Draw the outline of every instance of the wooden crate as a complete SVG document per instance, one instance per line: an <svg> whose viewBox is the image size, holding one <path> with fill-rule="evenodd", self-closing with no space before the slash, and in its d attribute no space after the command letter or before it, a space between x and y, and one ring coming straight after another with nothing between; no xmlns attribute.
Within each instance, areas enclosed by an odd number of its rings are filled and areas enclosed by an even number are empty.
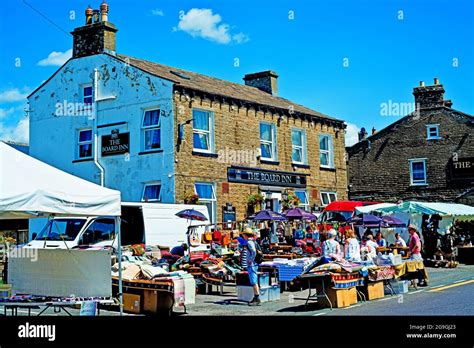
<svg viewBox="0 0 474 348"><path fill-rule="evenodd" d="M357 288L353 287L348 289L339 289L327 288L326 291L333 308L341 308L350 306L357 303L357 294L356 289ZM321 298L319 301L323 307L330 307L329 303L328 303L326 298Z"/></svg>
<svg viewBox="0 0 474 348"><path fill-rule="evenodd" d="M128 313L139 314L141 313L141 296L136 294L123 293L123 299L124 311Z"/></svg>
<svg viewBox="0 0 474 348"><path fill-rule="evenodd" d="M367 300L373 300L381 298L385 297L384 296L384 287L383 280L379 281L373 282L369 282L363 286L359 288L365 296Z"/></svg>

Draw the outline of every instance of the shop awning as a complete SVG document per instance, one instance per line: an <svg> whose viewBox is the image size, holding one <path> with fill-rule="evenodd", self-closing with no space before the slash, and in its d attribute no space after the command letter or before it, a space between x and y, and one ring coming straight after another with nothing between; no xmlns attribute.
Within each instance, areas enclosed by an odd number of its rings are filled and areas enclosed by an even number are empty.
<svg viewBox="0 0 474 348"><path fill-rule="evenodd" d="M474 217L474 207L462 204L429 202L406 201L397 205L388 203L384 203L365 207L357 207L355 211L362 212L366 212L365 210L382 212L387 213L399 213L422 214L426 214L430 215L437 214L441 216L464 217Z"/></svg>

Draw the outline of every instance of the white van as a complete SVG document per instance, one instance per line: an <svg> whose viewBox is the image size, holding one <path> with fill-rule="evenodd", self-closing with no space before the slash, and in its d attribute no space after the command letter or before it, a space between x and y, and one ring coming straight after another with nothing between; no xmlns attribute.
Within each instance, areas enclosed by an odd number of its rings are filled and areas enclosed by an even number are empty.
<svg viewBox="0 0 474 348"><path fill-rule="evenodd" d="M156 245L172 247L188 242L186 233L190 225L201 225L206 222L198 221L190 221L176 216L175 214L185 209L194 209L209 218L207 207L203 205L196 205L123 202L121 220L121 244L126 245L143 243L147 245ZM100 247L114 245L116 248L115 233L115 217L101 216L99 217L56 217L49 220L39 233L33 233L33 240L26 244L25 248L48 248L71 249L86 246ZM203 233L205 229L200 227L198 233Z"/></svg>

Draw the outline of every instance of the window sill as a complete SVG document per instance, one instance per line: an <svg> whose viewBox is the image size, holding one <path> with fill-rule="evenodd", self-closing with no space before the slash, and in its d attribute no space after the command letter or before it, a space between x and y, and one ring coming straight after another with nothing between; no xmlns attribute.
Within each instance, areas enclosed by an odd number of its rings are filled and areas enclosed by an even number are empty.
<svg viewBox="0 0 474 348"><path fill-rule="evenodd" d="M155 149L157 150L143 151L138 153L138 155L143 155L157 153L162 153L163 151L163 149Z"/></svg>
<svg viewBox="0 0 474 348"><path fill-rule="evenodd" d="M85 162L94 161L94 159L92 158L83 158L85 159L81 159L73 160L72 163L76 163Z"/></svg>
<svg viewBox="0 0 474 348"><path fill-rule="evenodd" d="M414 187L425 187L429 185L426 183L422 184L412 184L409 186Z"/></svg>
<svg viewBox="0 0 474 348"><path fill-rule="evenodd" d="M435 137L437 138L434 137L433 138L429 138L425 139L428 141L433 140L440 140L443 138L439 137Z"/></svg>
<svg viewBox="0 0 474 348"><path fill-rule="evenodd" d="M260 163L263 164L275 165L279 165L280 163L281 162L277 161L266 159L260 159Z"/></svg>
<svg viewBox="0 0 474 348"><path fill-rule="evenodd" d="M218 158L218 154L214 153L207 152L193 151L192 150L192 155L205 157Z"/></svg>
<svg viewBox="0 0 474 348"><path fill-rule="evenodd" d="M328 167L320 166L320 170L325 171L336 172L336 168Z"/></svg>
<svg viewBox="0 0 474 348"><path fill-rule="evenodd" d="M294 163L293 161L292 165L293 167L306 169L310 169L310 165L305 164L301 163Z"/></svg>

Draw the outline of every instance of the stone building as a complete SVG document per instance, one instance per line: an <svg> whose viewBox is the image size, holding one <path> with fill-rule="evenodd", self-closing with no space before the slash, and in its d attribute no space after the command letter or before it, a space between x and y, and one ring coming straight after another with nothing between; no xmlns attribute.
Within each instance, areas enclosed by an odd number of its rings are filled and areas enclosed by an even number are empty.
<svg viewBox="0 0 474 348"><path fill-rule="evenodd" d="M271 70L244 76L244 85L116 53L116 27L107 20L108 6L103 4L100 11L86 9L86 25L73 31L73 57L29 96L30 109L30 147L31 155L70 173L121 191L123 200L174 203L193 201L192 194L197 194L201 203L208 205L212 221L219 222L230 217L241 221L249 211L248 201L260 192L270 207L278 211L286 195L298 197L303 208L321 207L336 199L347 199L347 174L345 156L345 125L343 121L319 113L277 95L277 74Z"/></svg>
<svg viewBox="0 0 474 348"><path fill-rule="evenodd" d="M361 199L366 200L396 202L400 200L411 200L474 203L473 189L474 185L474 117L452 108L452 101L444 99L444 89L436 77L432 86L425 86L423 82L413 92L415 99L415 111L380 131L364 139L348 149L349 181L349 198L355 200Z"/></svg>

